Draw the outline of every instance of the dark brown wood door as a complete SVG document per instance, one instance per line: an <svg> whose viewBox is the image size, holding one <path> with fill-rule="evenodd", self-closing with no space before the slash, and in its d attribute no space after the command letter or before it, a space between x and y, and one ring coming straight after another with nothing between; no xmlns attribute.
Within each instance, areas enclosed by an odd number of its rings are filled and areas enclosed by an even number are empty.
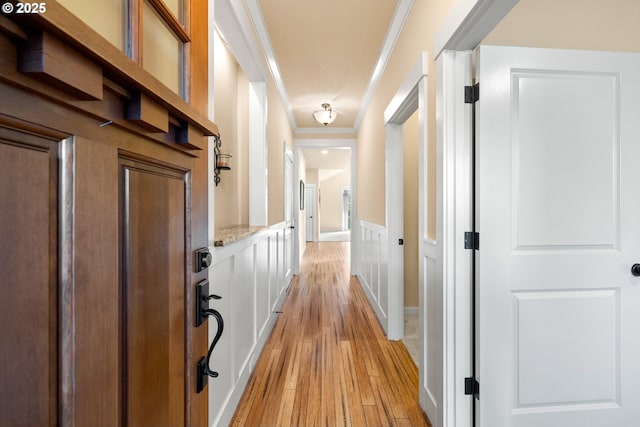
<svg viewBox="0 0 640 427"><path fill-rule="evenodd" d="M57 230L58 183L57 176L57 142L22 134L0 127L0 378L0 426L53 426L57 424L58 399L57 354L58 299L57 278L58 273Z"/></svg>
<svg viewBox="0 0 640 427"><path fill-rule="evenodd" d="M121 162L121 208L123 274L121 287L123 318L123 361L124 423L127 427L162 426L189 426L186 398L189 394L186 385L188 343L187 334L191 325L187 325L187 289L189 289L190 273L187 268L188 229L190 200L188 191L190 174L186 171L157 163L124 158Z"/></svg>
<svg viewBox="0 0 640 427"><path fill-rule="evenodd" d="M0 427L40 426L151 427L204 427L207 422L207 392L196 393L195 363L206 353L206 327L194 328L194 284L206 276L206 271L193 273L192 250L206 245L206 157L192 160L177 152L151 157L129 153L112 145L93 142L85 138L36 137L29 131L0 127ZM192 194L200 195L192 204ZM154 150L138 150L152 154Z"/></svg>

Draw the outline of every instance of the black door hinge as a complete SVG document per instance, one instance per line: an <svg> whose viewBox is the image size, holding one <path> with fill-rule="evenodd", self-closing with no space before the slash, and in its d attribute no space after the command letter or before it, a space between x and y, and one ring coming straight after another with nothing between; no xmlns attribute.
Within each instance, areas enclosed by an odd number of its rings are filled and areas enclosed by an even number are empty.
<svg viewBox="0 0 640 427"><path fill-rule="evenodd" d="M465 86L465 103L469 104L473 104L479 100L479 83L474 84L476 85L470 86Z"/></svg>
<svg viewBox="0 0 640 427"><path fill-rule="evenodd" d="M467 377L466 379L465 377L465 395L472 395L474 398L479 400L479 384L477 380L475 378L471 377Z"/></svg>
<svg viewBox="0 0 640 427"><path fill-rule="evenodd" d="M398 244L400 245L404 245L404 239L400 238L399 240L398 238Z"/></svg>
<svg viewBox="0 0 640 427"><path fill-rule="evenodd" d="M464 235L464 248L466 249L470 249L479 250L479 233L475 232L465 232Z"/></svg>

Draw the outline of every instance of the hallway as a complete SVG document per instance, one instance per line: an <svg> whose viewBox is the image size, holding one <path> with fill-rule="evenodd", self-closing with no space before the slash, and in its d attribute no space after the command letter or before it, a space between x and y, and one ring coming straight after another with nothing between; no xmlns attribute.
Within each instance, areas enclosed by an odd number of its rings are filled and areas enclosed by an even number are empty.
<svg viewBox="0 0 640 427"><path fill-rule="evenodd" d="M294 278L279 318L258 362L233 419L232 426L342 426L430 426L418 403L418 372L403 344L387 340L376 319L356 278L349 276L349 243L341 242L309 243L301 267L301 276Z"/></svg>

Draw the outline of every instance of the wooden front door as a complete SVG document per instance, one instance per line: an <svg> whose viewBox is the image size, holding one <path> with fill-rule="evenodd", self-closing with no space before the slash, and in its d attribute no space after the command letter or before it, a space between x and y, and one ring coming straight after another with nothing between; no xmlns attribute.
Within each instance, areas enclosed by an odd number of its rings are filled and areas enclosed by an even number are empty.
<svg viewBox="0 0 640 427"><path fill-rule="evenodd" d="M58 144L53 141L14 132L0 128L0 199L2 203L0 209L0 292L0 425L5 426L56 426L57 400L57 344L58 292L57 283L58 269L57 228L58 184L57 161Z"/></svg>
<svg viewBox="0 0 640 427"><path fill-rule="evenodd" d="M191 252L206 244L206 233L194 233L206 228L206 200L192 203L192 193L206 194L206 168L178 153L165 153L158 159L124 151L115 146L72 137L63 139L36 135L19 128L3 127L0 114L0 292L0 341L3 345L0 354L0 426L169 426L205 426L207 421L207 392L196 393L195 364L206 352L206 327L194 328L192 295L195 283L206 276L206 272L194 273Z"/></svg>
<svg viewBox="0 0 640 427"><path fill-rule="evenodd" d="M120 195L122 204L120 221L122 233L121 251L122 255L122 281L121 285L123 337L122 343L124 409L123 414L124 426L187 426L185 375L187 371L188 334L187 297L189 278L185 248L189 247L187 226L190 199L187 191L190 177L188 171L148 161L120 157L121 178Z"/></svg>

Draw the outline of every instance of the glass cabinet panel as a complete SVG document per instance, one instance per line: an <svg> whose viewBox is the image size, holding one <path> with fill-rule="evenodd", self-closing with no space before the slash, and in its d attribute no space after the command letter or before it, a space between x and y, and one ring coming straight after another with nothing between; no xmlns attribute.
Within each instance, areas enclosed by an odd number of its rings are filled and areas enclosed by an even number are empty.
<svg viewBox="0 0 640 427"><path fill-rule="evenodd" d="M126 41L126 0L58 0L62 5L123 52L125 51Z"/></svg>
<svg viewBox="0 0 640 427"><path fill-rule="evenodd" d="M183 96L183 52L184 48L182 42L166 24L151 5L146 0L144 4L143 27L143 45L142 64L144 68L172 90L179 95Z"/></svg>

